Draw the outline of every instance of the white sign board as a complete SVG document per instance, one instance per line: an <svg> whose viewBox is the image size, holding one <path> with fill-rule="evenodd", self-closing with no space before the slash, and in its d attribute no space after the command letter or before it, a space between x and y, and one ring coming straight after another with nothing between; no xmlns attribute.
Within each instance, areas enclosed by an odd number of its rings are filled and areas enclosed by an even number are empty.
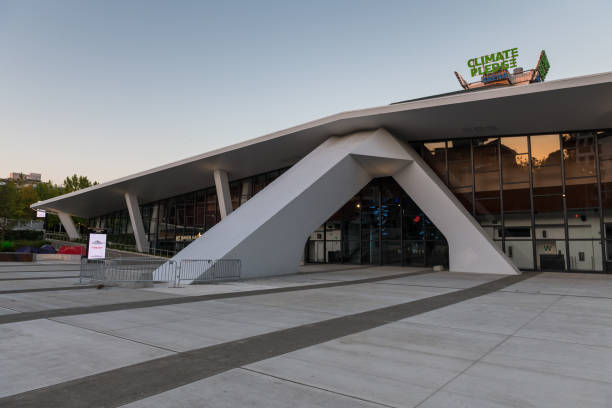
<svg viewBox="0 0 612 408"><path fill-rule="evenodd" d="M37 210L36 213L37 218L45 218L46 214L46 210Z"/></svg>
<svg viewBox="0 0 612 408"><path fill-rule="evenodd" d="M104 259L106 250L106 242L107 236L106 234L90 233L89 238L88 259Z"/></svg>

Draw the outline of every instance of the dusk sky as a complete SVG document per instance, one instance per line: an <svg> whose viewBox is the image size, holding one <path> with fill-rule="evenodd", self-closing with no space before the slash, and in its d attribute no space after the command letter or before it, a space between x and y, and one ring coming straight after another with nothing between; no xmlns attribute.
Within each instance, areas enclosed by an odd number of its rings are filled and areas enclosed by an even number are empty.
<svg viewBox="0 0 612 408"><path fill-rule="evenodd" d="M541 50L545 49L551 64L548 80L612 71L612 1L514 1L510 2L404 1L130 1L0 0L0 178L12 171L37 172L59 184L65 176L78 173L103 182L342 111L377 106L408 99L461 89L452 71L457 70L470 81L467 59L518 46L520 67L534 68Z"/></svg>

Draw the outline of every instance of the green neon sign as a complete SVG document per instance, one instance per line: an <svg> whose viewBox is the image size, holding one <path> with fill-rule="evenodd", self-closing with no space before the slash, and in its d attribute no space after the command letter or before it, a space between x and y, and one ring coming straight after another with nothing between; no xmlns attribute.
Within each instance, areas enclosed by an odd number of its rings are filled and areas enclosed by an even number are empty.
<svg viewBox="0 0 612 408"><path fill-rule="evenodd" d="M501 69L517 68L518 47L509 49L485 55L478 58L472 58L467 61L467 65L470 69L471 76L482 75L495 72Z"/></svg>
<svg viewBox="0 0 612 408"><path fill-rule="evenodd" d="M540 56L538 63L536 67L536 70L538 73L541 81L544 81L548 72L550 68L550 64L548 60L547 56L544 50L542 50Z"/></svg>

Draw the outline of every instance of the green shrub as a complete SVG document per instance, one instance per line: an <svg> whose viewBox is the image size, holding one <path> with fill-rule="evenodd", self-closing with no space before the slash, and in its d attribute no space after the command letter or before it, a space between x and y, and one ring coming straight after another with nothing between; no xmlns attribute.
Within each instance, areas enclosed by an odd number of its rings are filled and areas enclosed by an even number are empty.
<svg viewBox="0 0 612 408"><path fill-rule="evenodd" d="M25 240L43 240L43 231L23 230L10 230L5 232L5 239L10 241Z"/></svg>
<svg viewBox="0 0 612 408"><path fill-rule="evenodd" d="M18 249L25 246L32 246L38 248L46 244L50 244L50 241L44 240L18 240L13 242L9 241L3 241L0 245L0 251L5 252L14 252Z"/></svg>

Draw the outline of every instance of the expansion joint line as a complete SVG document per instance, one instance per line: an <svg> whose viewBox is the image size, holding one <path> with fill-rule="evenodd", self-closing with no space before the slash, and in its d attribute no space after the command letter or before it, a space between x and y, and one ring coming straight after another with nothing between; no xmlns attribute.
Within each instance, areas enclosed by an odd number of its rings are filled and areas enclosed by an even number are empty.
<svg viewBox="0 0 612 408"><path fill-rule="evenodd" d="M117 407L171 390L234 369L350 335L383 326L390 323L449 306L500 290L536 275L536 272L505 277L469 288L355 314L289 328L202 348L179 353L135 364L7 397L0 398L0 405L4 408L28 407L69 408L102 408ZM163 373L163 375L152 375L152 373Z"/></svg>

